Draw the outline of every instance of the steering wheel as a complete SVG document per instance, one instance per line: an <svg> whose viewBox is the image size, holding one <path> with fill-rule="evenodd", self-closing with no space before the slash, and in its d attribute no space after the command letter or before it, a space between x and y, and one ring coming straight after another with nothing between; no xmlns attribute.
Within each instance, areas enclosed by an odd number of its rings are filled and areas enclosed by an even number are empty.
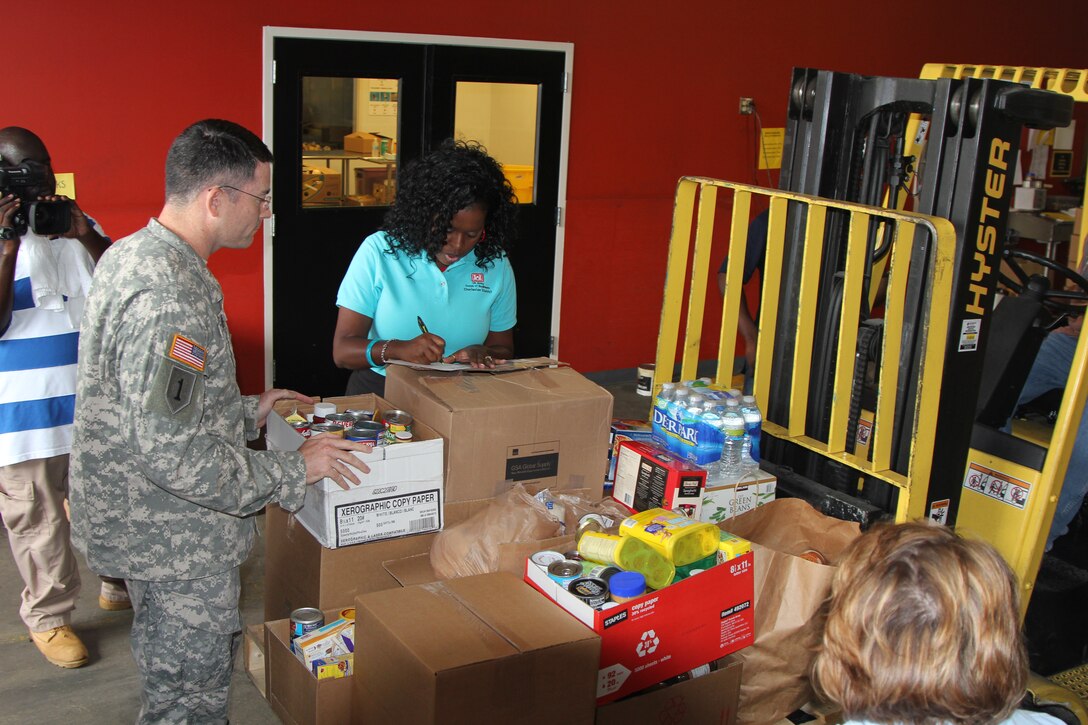
<svg viewBox="0 0 1088 725"><path fill-rule="evenodd" d="M1040 296L1043 306L1059 317L1084 314L1088 299L1088 280L1072 269L1040 255L1018 248L1013 247L1003 250L1003 260L1016 279L1009 278L1002 269L999 274L1000 282L1017 294L1035 294ZM1065 284L1055 288L1032 283L1032 278L1022 266L1021 260L1039 265L1057 275L1060 281L1071 282L1079 289L1071 290L1065 289Z"/></svg>

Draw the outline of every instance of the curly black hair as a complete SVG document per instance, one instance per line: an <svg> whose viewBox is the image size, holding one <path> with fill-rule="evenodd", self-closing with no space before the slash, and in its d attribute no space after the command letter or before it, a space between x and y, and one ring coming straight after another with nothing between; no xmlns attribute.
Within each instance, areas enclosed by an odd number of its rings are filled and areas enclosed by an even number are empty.
<svg viewBox="0 0 1088 725"><path fill-rule="evenodd" d="M474 247L477 267L487 267L492 260L505 256L514 240L515 230L514 220L517 210L515 194L500 165L476 142L462 142L449 139L431 153L408 165L398 177L397 195L384 220L384 230L388 233L393 251L402 250L410 254L424 252L432 261L446 243L446 235L453 216L475 203L486 207L485 233Z"/></svg>

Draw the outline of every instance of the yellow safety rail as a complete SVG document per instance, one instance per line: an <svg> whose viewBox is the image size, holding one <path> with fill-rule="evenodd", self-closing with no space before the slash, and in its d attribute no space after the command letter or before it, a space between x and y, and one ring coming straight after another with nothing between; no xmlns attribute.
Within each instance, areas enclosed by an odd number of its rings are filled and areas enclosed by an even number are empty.
<svg viewBox="0 0 1088 725"><path fill-rule="evenodd" d="M700 177L682 177L677 186L655 367L654 392L670 378L680 352L680 379L695 378L705 316L704 302L712 267L715 215L721 192L733 210L729 227L730 245L726 276L727 282L719 333L717 384L728 384L731 378L740 305L746 237L753 197L767 197L769 206L768 235L760 311L754 391L763 408L768 398L778 315L787 214L805 213L806 225L800 290L791 303L797 306L792 382L788 421L776 421L766 412L762 430L841 462L901 489L895 518L899 521L924 517L936 427L923 423L937 418L950 302L955 232L946 219ZM861 308L862 282L869 229L877 219L885 224L884 233L892 235L885 324L875 419L871 441L872 460L847 452L846 434L857 337L857 311ZM804 435L822 254L829 209L848 214L849 231L830 430L827 443ZM923 321L916 333L925 337L914 415L914 433L907 475L891 470L893 416L900 376L899 362L904 311L897 303L904 299L915 234L921 228L935 241L926 276L927 297ZM684 339L679 341L685 287L689 289Z"/></svg>

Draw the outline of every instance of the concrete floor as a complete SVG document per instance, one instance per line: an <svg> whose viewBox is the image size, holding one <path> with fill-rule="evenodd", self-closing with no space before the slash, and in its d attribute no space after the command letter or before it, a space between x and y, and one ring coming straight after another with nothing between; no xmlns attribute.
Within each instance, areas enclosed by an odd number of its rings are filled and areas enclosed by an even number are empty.
<svg viewBox="0 0 1088 725"><path fill-rule="evenodd" d="M98 578L88 570L80 555L80 570L84 585L71 623L90 651L90 662L82 668L66 671L47 662L32 643L18 613L23 584L9 552L0 552L0 680L0 724L67 723L74 725L111 725L134 722L139 709L139 681L129 646L132 611L108 612L98 609ZM247 675L240 654L235 668L230 701L231 725L260 725L279 721ZM242 568L242 616L245 626L263 621L264 566L262 540L258 540L253 552ZM597 379L616 396L614 416L630 418L647 417L650 398L635 395L634 369L630 374ZM263 529L263 515L258 522Z"/></svg>

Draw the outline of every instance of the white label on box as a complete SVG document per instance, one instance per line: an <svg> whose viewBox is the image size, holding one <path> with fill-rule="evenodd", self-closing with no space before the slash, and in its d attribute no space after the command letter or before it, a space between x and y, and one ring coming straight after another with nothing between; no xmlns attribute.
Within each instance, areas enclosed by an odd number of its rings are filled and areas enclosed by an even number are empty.
<svg viewBox="0 0 1088 725"><path fill-rule="evenodd" d="M439 529L441 525L441 501L440 490L432 489L394 496L364 500L335 506L336 538L338 547Z"/></svg>
<svg viewBox="0 0 1088 725"><path fill-rule="evenodd" d="M618 691L626 681L632 672L622 664L617 663L599 670L597 692L598 697Z"/></svg>

